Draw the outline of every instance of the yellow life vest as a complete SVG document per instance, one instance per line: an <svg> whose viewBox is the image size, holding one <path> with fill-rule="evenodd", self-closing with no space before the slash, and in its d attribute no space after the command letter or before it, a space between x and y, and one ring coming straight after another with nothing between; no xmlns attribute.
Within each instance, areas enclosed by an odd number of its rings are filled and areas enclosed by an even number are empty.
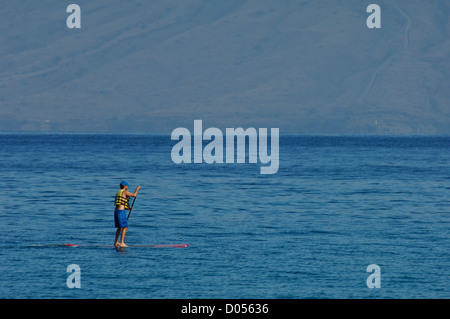
<svg viewBox="0 0 450 319"><path fill-rule="evenodd" d="M123 189L122 189L116 193L115 198L115 205L117 206L124 205L125 209L129 209L129 197L123 198L122 196L122 192L125 190Z"/></svg>

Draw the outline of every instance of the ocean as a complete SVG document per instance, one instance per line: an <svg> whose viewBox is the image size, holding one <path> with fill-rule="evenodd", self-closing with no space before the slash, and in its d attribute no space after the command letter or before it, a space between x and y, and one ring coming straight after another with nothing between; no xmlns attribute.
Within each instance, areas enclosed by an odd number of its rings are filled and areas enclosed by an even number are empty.
<svg viewBox="0 0 450 319"><path fill-rule="evenodd" d="M306 298L450 298L449 280L450 136L333 136L279 135L279 168L276 174L260 174L260 164L174 163L171 158L171 150L175 143L168 134L93 134L1 133L0 179L2 183L0 221L0 298L11 299L25 298L52 299L67 298L148 299L231 298L301 299ZM114 197L122 180L128 181L131 191L142 186L129 219L126 243L136 245L190 244L185 248L132 247L119 250L101 245L112 245L114 240ZM68 268L71 264L80 267L76 279ZM79 283L80 288L69 288L70 279ZM65 243L87 245L78 247L57 246ZM368 271L368 265L378 265L378 272ZM369 281L379 285L370 289Z"/></svg>

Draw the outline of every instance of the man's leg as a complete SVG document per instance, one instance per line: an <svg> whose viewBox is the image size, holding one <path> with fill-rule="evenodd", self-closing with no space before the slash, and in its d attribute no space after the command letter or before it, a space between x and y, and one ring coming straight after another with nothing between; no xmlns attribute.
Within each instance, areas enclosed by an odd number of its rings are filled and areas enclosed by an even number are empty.
<svg viewBox="0 0 450 319"><path fill-rule="evenodd" d="M120 234L122 230L122 228L118 227L116 231L115 239L114 244L115 247L118 246L118 241Z"/></svg>
<svg viewBox="0 0 450 319"><path fill-rule="evenodd" d="M121 242L120 246L123 247L127 247L129 246L124 243L125 237L127 230L128 227L125 227L122 229Z"/></svg>

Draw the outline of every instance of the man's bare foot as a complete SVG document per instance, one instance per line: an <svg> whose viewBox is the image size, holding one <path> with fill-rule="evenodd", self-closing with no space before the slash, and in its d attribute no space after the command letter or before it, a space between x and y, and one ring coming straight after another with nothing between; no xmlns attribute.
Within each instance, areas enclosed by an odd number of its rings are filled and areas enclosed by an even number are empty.
<svg viewBox="0 0 450 319"><path fill-rule="evenodd" d="M124 243L120 243L120 245L119 243L120 247L130 247Z"/></svg>

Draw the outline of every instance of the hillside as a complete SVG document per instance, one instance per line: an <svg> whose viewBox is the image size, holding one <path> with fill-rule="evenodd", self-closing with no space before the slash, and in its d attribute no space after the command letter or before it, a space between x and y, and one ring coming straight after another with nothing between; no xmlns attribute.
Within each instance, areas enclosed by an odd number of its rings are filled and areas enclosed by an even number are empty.
<svg viewBox="0 0 450 319"><path fill-rule="evenodd" d="M368 29L366 25L366 6L374 1L350 0L346 1L232 0L169 0L149 1L129 0L75 1L82 9L82 29L66 28L66 6L72 2L52 0L3 2L0 8L0 131L170 132L178 126L192 127L194 119L202 119L205 127L279 127L281 132L349 134L450 134L450 2L409 0L377 1L382 10L382 29Z"/></svg>

